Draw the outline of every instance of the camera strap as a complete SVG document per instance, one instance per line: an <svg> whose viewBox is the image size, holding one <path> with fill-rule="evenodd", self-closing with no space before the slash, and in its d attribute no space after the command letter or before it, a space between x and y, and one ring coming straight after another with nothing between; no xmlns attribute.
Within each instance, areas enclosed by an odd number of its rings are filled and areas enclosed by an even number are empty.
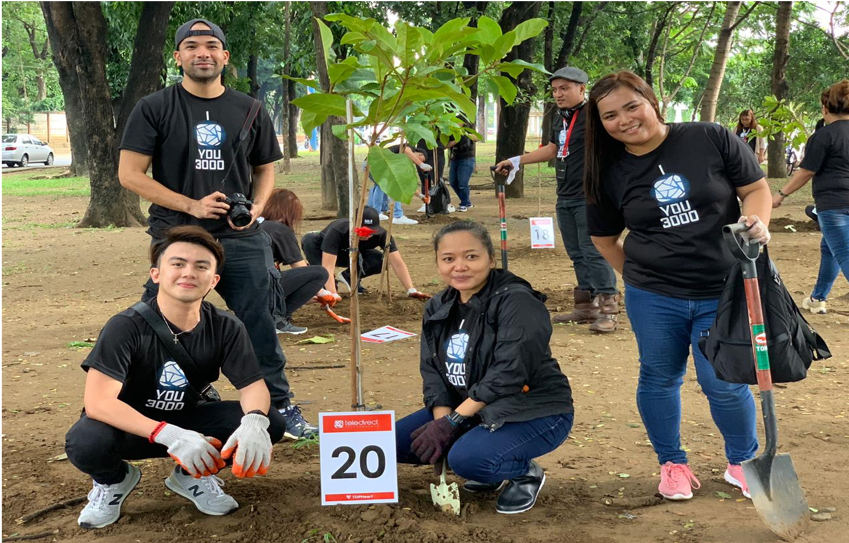
<svg viewBox="0 0 849 543"><path fill-rule="evenodd" d="M153 310L147 303L141 301L134 304L131 308L144 318L144 319L156 334L169 353L175 360L183 371L187 374L191 374L197 381L204 382L200 375L200 370L183 346L176 339L166 323L163 316L159 313ZM198 391L192 384L192 380L187 378L187 382L190 388L201 398L211 385L209 384L204 387L202 391Z"/></svg>
<svg viewBox="0 0 849 543"><path fill-rule="evenodd" d="M261 101L254 99L248 114L236 140L236 144L233 155L233 159L230 163L221 181L221 188L223 189L230 172L237 159L241 147L243 142L247 137L261 107Z"/></svg>

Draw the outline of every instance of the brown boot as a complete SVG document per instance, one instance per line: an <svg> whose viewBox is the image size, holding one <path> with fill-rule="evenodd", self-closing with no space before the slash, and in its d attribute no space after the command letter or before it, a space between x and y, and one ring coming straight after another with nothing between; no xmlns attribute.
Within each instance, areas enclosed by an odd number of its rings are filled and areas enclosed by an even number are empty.
<svg viewBox="0 0 849 543"><path fill-rule="evenodd" d="M600 316L588 327L592 331L602 333L607 333L615 331L617 326L618 315L620 311L619 305L620 293L612 294L601 294L597 297L600 309Z"/></svg>
<svg viewBox="0 0 849 543"><path fill-rule="evenodd" d="M570 313L566 314L556 315L551 321L555 323L591 323L595 321L599 318L599 310L598 299L592 297L589 291L573 289L574 303L574 310Z"/></svg>

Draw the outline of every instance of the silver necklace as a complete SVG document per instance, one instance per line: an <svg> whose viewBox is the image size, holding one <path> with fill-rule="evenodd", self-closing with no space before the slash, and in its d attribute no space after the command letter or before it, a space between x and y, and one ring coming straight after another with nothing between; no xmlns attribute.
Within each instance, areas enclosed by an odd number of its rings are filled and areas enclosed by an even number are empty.
<svg viewBox="0 0 849 543"><path fill-rule="evenodd" d="M173 337L173 341L176 345L178 342L178 336L179 336L188 332L192 330L185 330L178 333L175 333L171 327L170 326L167 320L163 317L163 321L165 322L166 326L171 333Z"/></svg>

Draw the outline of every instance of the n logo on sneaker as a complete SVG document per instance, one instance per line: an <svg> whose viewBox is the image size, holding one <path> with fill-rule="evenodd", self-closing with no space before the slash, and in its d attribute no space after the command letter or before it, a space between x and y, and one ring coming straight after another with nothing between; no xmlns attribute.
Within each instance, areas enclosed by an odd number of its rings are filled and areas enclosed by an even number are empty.
<svg viewBox="0 0 849 543"><path fill-rule="evenodd" d="M107 505L114 506L120 505L123 494L121 493L117 493L113 495L113 499Z"/></svg>
<svg viewBox="0 0 849 543"><path fill-rule="evenodd" d="M205 492L201 490L200 489L199 485L194 485L186 489L191 492L194 497L199 497Z"/></svg>

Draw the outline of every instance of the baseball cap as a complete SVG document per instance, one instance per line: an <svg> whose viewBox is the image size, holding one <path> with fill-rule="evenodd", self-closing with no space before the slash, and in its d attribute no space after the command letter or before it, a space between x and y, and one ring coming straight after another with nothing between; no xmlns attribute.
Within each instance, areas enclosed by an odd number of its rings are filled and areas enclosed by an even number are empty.
<svg viewBox="0 0 849 543"><path fill-rule="evenodd" d="M365 206L363 212L363 219L362 226L365 226L375 230L379 229L380 220L378 211L370 206Z"/></svg>
<svg viewBox="0 0 849 543"><path fill-rule="evenodd" d="M220 40L225 48L226 42L224 33L220 27L210 21L203 19L194 19L185 23L179 27L175 35L175 50L179 50L179 46L182 41L191 36L204 35L212 36ZM201 29L191 30L192 26L197 23L202 23L208 26L210 29Z"/></svg>
<svg viewBox="0 0 849 543"><path fill-rule="evenodd" d="M586 85L588 81L588 75L584 71L574 67L567 67L569 66L558 69L549 78L549 83L555 79L564 79Z"/></svg>

